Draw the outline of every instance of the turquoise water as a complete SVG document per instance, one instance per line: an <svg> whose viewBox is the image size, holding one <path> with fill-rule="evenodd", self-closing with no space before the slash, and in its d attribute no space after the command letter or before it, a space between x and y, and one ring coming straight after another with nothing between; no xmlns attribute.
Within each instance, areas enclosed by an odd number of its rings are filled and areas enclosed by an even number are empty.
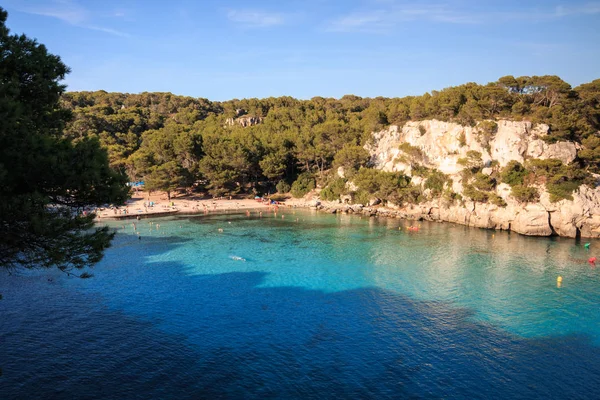
<svg viewBox="0 0 600 400"><path fill-rule="evenodd" d="M1 303L0 398L95 398L340 398L597 398L600 383L600 271L586 263L589 256L600 254L600 242L593 242L589 251L572 239L531 238L509 233L478 230L450 224L421 223L419 232L408 232L406 221L284 211L284 216L265 213L263 217L235 214L133 221L109 223L118 232L112 248L94 269L95 277L87 280L71 279L55 271L29 272L11 276L0 275ZM557 276L563 276L562 287L557 287Z"/></svg>

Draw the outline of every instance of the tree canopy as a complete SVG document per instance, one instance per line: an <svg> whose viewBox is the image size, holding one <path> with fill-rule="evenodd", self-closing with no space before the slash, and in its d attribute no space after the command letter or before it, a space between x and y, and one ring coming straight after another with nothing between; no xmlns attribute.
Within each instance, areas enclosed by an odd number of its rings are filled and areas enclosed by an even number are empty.
<svg viewBox="0 0 600 400"><path fill-rule="evenodd" d="M88 208L107 203L121 203L127 198L126 176L110 168L106 151L100 147L101 139L91 136L80 137L78 141L63 134L66 123L70 120L71 112L60 105L65 87L59 83L69 71L58 56L49 54L45 46L23 35L11 35L5 24L8 14L0 8L0 136L0 265L7 268L55 266L68 273L97 262L109 244L113 235L105 228L93 228L93 214L84 211Z"/></svg>
<svg viewBox="0 0 600 400"><path fill-rule="evenodd" d="M575 163L579 168L600 173L600 79L574 88L556 76L507 76L485 85L470 83L416 96L400 98L366 98L350 95L337 99L317 97L309 100L299 100L289 97L233 100L221 102L162 93L123 94L100 91L65 93L62 97L62 104L74 113L74 119L66 127L66 135L76 141L96 137L108 152L111 165L149 183L152 188L170 190L177 186L186 187L202 181L213 195L249 191L260 184L267 191L283 180L290 185L304 172L323 182L327 181L326 171L341 166L351 175L368 164L368 156L362 147L370 138L372 132L393 124L401 125L410 120L436 119L481 127L482 135L489 140L497 126L493 121L500 119L523 120L549 124L550 132L544 139L550 143L569 139L582 145ZM155 148L158 142L164 147L160 152Z"/></svg>

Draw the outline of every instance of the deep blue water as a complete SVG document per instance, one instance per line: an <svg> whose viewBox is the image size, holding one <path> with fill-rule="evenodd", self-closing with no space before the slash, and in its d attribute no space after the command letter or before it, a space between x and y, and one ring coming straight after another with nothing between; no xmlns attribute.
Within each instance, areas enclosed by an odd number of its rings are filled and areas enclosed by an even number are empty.
<svg viewBox="0 0 600 400"><path fill-rule="evenodd" d="M589 256L600 253L600 242L592 242L590 252L573 239L532 238L453 225L420 223L419 233L407 232L409 222L285 211L285 218L266 213L262 216L230 215L136 221L136 232L130 222L110 223L118 232L112 247L93 271L93 279L72 279L54 270L0 275L0 369L0 399L143 398L287 398L600 399L600 270L586 264ZM562 287L555 285L558 275L564 277Z"/></svg>

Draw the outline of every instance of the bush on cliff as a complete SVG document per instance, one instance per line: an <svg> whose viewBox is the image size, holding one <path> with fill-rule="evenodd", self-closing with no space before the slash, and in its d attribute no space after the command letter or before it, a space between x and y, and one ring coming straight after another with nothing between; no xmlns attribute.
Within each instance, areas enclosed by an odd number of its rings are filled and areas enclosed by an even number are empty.
<svg viewBox="0 0 600 400"><path fill-rule="evenodd" d="M463 195L469 198L473 201L485 203L487 203L489 199L489 193L480 191L476 189L473 185L468 184L463 186Z"/></svg>
<svg viewBox="0 0 600 400"><path fill-rule="evenodd" d="M518 201L522 203L535 202L539 200L539 193L536 187L530 187L522 185L514 185L511 189L511 195Z"/></svg>
<svg viewBox="0 0 600 400"><path fill-rule="evenodd" d="M511 186L512 187L516 185L523 185L524 179L529 173L522 164L517 161L512 160L502 169L500 173L500 177L501 181Z"/></svg>
<svg viewBox="0 0 600 400"><path fill-rule="evenodd" d="M496 183L495 179L487 175L480 172L474 176L474 179L472 185L477 189L483 191L490 191L495 189Z"/></svg>
<svg viewBox="0 0 600 400"><path fill-rule="evenodd" d="M436 169L434 169L429 171L424 185L425 189L430 189L432 194L435 196L441 195L444 189L446 183L451 182L447 175Z"/></svg>
<svg viewBox="0 0 600 400"><path fill-rule="evenodd" d="M503 198L495 193L490 193L489 196L489 202L497 206L501 207L505 207L508 205L507 204Z"/></svg>
<svg viewBox="0 0 600 400"><path fill-rule="evenodd" d="M473 173L475 173L483 167L482 153L474 150L469 150L464 158L459 158L457 161L458 164L465 167L465 168Z"/></svg>
<svg viewBox="0 0 600 400"><path fill-rule="evenodd" d="M550 159L544 160L534 159L528 161L528 168L533 171L538 182L546 184L546 189L550 195L550 201L555 202L563 200L573 200L572 193L578 189L583 184L594 185L592 176L586 171L573 164L565 165L559 160L555 159Z"/></svg>

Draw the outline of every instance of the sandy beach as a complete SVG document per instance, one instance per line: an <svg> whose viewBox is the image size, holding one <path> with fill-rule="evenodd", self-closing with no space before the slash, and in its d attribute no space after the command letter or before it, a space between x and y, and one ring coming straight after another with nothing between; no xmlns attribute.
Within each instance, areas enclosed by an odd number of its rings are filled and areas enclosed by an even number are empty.
<svg viewBox="0 0 600 400"><path fill-rule="evenodd" d="M290 199L285 202L274 205L252 199L239 199L226 197L215 199L191 195L176 197L172 197L169 202L165 193L158 192L148 195L148 193L140 191L136 193L127 202L124 206L110 208L98 209L96 216L99 219L125 219L141 217L181 214L186 214L219 213L231 211L240 211L267 210L276 207L295 207L300 205L297 199Z"/></svg>

